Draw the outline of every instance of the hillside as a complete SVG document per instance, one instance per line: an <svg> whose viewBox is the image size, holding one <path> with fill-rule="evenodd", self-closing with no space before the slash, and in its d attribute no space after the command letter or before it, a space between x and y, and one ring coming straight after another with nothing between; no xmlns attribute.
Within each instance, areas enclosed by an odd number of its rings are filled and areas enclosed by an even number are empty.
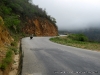
<svg viewBox="0 0 100 75"><path fill-rule="evenodd" d="M40 9L37 5L33 5L30 0L8 0L10 1L6 0L2 0L1 2L0 0L0 14L3 18L5 22L5 25L11 32L19 34L18 33L30 34L34 34L36 36L54 36L58 34L58 27L57 29L55 18L51 17L52 16L47 15L46 11L41 8Z"/></svg>
<svg viewBox="0 0 100 75"><path fill-rule="evenodd" d="M56 26L50 22L50 21L45 18L41 17L43 18L39 17L35 17L34 19L32 19L27 18L26 22L27 21L26 25L22 28L22 31L27 34L34 34L36 36L54 36L58 34Z"/></svg>
<svg viewBox="0 0 100 75"><path fill-rule="evenodd" d="M8 46L10 46L11 44L15 40L11 36L6 27L4 26L4 22L1 16L0 16L0 69L3 69L3 65L1 65L6 55L7 49ZM3 75L3 72L0 70L0 75ZM4 73L5 75L6 73ZM6 71L5 72L6 72Z"/></svg>
<svg viewBox="0 0 100 75"><path fill-rule="evenodd" d="M9 45L11 42L12 40L13 42L13 39L10 35L8 31L4 26L4 22L1 16L0 19L0 47L1 47L5 45Z"/></svg>
<svg viewBox="0 0 100 75"><path fill-rule="evenodd" d="M11 70L11 64L13 64L13 61L14 55L18 53L19 52L18 49L18 43L20 39L20 38L24 37L29 36L32 34L35 36L54 36L58 35L58 29L56 25L56 21L55 18L51 17L52 16L47 15L46 10L42 10L44 9L38 7L38 6L31 3L31 0L0 0L0 75L9 75L9 71Z"/></svg>

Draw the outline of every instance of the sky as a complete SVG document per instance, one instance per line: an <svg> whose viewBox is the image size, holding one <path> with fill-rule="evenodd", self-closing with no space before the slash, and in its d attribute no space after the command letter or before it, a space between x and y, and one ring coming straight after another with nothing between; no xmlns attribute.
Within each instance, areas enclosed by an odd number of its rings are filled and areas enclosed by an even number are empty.
<svg viewBox="0 0 100 75"><path fill-rule="evenodd" d="M34 4L39 6L41 8L46 9L47 14L55 18L57 22L56 24L57 24L59 30L71 30L75 29L74 30L87 28L90 27L100 27L100 0L32 0Z"/></svg>

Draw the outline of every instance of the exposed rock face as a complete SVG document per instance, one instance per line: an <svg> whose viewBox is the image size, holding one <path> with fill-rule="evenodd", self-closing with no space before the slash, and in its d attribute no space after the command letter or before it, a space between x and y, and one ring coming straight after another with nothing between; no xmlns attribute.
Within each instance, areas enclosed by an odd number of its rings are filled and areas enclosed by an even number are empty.
<svg viewBox="0 0 100 75"><path fill-rule="evenodd" d="M37 36L56 36L58 34L58 30L56 26L57 25L55 25L45 18L37 17L33 19L31 19L27 18L27 23L25 27L23 27L22 31L28 34L33 34Z"/></svg>
<svg viewBox="0 0 100 75"><path fill-rule="evenodd" d="M6 28L4 27L4 23L2 17L0 17L0 46L9 45L13 39L10 35Z"/></svg>

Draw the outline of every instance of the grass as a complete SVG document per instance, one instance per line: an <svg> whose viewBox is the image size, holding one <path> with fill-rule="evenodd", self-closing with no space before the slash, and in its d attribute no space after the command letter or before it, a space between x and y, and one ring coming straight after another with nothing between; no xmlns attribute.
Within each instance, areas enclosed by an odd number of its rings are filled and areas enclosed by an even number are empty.
<svg viewBox="0 0 100 75"><path fill-rule="evenodd" d="M14 53L15 55L19 53L18 49L17 45L18 47L18 43L20 40L20 38L26 36L23 34L13 34L12 32L12 38L13 36L14 40L15 41L11 42L11 46L7 46L6 49L6 55L4 55L4 59L3 57L2 61L0 61L0 70L4 71L5 69L6 71L7 67L11 65L13 61L13 57Z"/></svg>
<svg viewBox="0 0 100 75"><path fill-rule="evenodd" d="M5 58L2 60L2 64L0 64L0 68L2 71L6 69L7 66L11 63L13 59L12 58L12 50L9 49L6 54Z"/></svg>
<svg viewBox="0 0 100 75"><path fill-rule="evenodd" d="M90 42L86 40L86 41L81 40L83 41L81 41L73 39L68 36L63 36L65 37L60 37L50 38L51 41L61 44L69 46L71 46L79 48L88 49L93 50L100 51L100 43L96 42Z"/></svg>
<svg viewBox="0 0 100 75"><path fill-rule="evenodd" d="M12 63L13 59L13 51L16 55L18 52L16 45L17 47L17 41L16 43L15 41L11 43L11 46L7 47L7 51L5 57L6 58L3 58L2 62L0 64L0 69L3 71Z"/></svg>
<svg viewBox="0 0 100 75"><path fill-rule="evenodd" d="M19 53L18 52L17 47L15 47L12 46L8 48L13 51L15 54L15 55Z"/></svg>

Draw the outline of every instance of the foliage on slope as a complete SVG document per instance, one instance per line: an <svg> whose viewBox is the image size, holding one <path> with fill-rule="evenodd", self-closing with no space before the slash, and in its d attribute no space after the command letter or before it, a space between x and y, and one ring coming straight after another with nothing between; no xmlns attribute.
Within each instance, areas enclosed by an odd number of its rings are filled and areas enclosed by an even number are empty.
<svg viewBox="0 0 100 75"><path fill-rule="evenodd" d="M4 25L4 23L2 17L0 17L0 46L8 45L12 42L10 41L14 41L13 40L8 31Z"/></svg>
<svg viewBox="0 0 100 75"><path fill-rule="evenodd" d="M11 61L12 55L13 53L10 54L9 50L9 49L6 48L13 47L17 39L18 42L18 38L19 38L26 35L27 34L33 34L39 36L54 36L58 34L58 30L56 25L56 21L55 18L51 17L52 16L47 15L46 11L41 8L38 7L38 6L31 3L31 0L0 0L0 70L1 68L0 73L0 75L4 75L3 74L6 75L8 74L8 71L6 72L4 74L4 70L8 67L9 63L11 64L12 61ZM5 55L9 54L11 55L11 56L7 56ZM15 46L14 52L16 52L15 49L17 49ZM14 49L10 49L11 53L12 51ZM10 70L10 68L7 69ZM2 69L3 71L1 71Z"/></svg>
<svg viewBox="0 0 100 75"><path fill-rule="evenodd" d="M38 17L43 18L44 23L45 22L44 17L47 21L48 19L48 22L47 27L51 25L51 26L54 25L55 29L55 30L52 29L52 28L48 31L54 31L56 30L57 31L53 34L56 35L57 35L58 30L56 25L56 21L55 18L51 17L52 16L47 15L46 11L41 8L38 7L38 5L35 5L29 2L32 2L29 0L3 0L1 1L0 2L1 6L0 7L0 16L1 14L4 19L5 23L5 25L12 31L10 32L18 33L22 32L23 26L25 29L25 25L26 27L29 23L29 20L34 20L34 22L37 18ZM34 29L35 29L37 25L33 23L31 26L34 25ZM38 32L33 32L33 33L33 34L36 35L38 34L35 34L34 33L37 33ZM42 25L38 26L40 27ZM24 33L27 31L23 30L25 31ZM41 28L37 28L40 29L41 29ZM43 34L42 31L41 33ZM31 33L27 33L30 34L31 34ZM39 22L41 22L40 20Z"/></svg>
<svg viewBox="0 0 100 75"><path fill-rule="evenodd" d="M7 48L12 45L10 44L14 41L7 29L4 24L4 22L1 16L0 17L0 75L4 75L3 74L7 75L6 72L9 73L5 70L9 64L11 64L12 59L12 55L11 52L13 51L8 51ZM10 56L7 55L11 54L10 55ZM7 53L7 54L6 55L6 53ZM2 71L1 72L1 70L2 70ZM4 71L5 71L5 72L4 73Z"/></svg>

